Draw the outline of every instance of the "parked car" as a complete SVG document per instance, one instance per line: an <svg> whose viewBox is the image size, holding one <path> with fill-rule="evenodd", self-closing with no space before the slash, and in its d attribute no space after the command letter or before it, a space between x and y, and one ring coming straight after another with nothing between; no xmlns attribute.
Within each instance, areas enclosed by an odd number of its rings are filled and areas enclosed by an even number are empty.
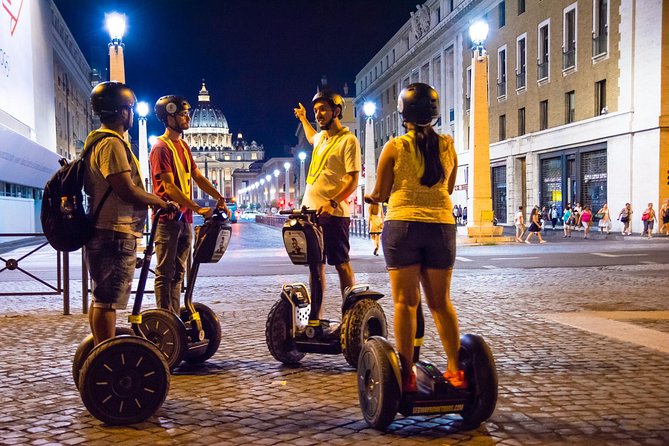
<svg viewBox="0 0 669 446"><path fill-rule="evenodd" d="M251 221L255 222L256 220L256 215L264 215L261 212L252 210L247 210L242 213L240 217L240 221Z"/></svg>

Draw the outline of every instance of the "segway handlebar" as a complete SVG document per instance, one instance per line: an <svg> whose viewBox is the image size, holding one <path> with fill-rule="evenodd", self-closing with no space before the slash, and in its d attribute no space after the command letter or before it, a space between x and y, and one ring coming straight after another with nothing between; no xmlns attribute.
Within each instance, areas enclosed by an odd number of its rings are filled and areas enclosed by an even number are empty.
<svg viewBox="0 0 669 446"><path fill-rule="evenodd" d="M313 215L317 214L317 210L313 209L309 209L305 207L300 208L302 209L295 209L283 210L279 211L279 214L284 215Z"/></svg>

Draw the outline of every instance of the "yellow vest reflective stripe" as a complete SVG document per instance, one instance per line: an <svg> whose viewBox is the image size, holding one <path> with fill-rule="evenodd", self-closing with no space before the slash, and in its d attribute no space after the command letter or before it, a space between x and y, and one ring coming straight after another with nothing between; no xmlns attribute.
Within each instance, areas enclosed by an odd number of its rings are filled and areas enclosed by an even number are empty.
<svg viewBox="0 0 669 446"><path fill-rule="evenodd" d="M159 137L168 147L173 154L174 164L179 182L180 188L186 197L190 197L191 181L191 168L190 157L180 138L179 142L184 152L184 156L187 166L187 170L184 166L172 141L164 135Z"/></svg>
<svg viewBox="0 0 669 446"><path fill-rule="evenodd" d="M313 184L322 171L331 152L341 138L351 132L346 128L344 128L332 138L321 151L321 147L326 139L321 137L318 144L314 149L312 153L312 157L306 181L307 184Z"/></svg>

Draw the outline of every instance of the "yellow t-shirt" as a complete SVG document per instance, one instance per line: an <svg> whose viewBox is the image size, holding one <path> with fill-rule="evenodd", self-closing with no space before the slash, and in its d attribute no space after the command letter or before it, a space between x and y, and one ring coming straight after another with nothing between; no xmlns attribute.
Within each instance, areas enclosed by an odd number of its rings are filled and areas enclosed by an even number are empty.
<svg viewBox="0 0 669 446"><path fill-rule="evenodd" d="M444 171L444 179L431 187L424 186L419 183L424 171L424 162L414 142L414 131L410 131L407 135L393 139L397 154L394 166L394 180L392 192L389 199L386 220L414 221L432 223L447 223L456 224L451 210L453 207L448 189L448 180L453 170L457 168L456 162L457 158L452 139L449 135L440 135L440 158Z"/></svg>

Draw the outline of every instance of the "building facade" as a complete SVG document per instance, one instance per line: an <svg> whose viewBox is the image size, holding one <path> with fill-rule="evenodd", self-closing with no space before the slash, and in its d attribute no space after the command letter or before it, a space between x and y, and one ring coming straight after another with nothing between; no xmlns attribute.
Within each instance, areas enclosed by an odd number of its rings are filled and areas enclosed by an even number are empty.
<svg viewBox="0 0 669 446"><path fill-rule="evenodd" d="M191 148L192 153L199 169L212 183L223 196L230 199L236 196L236 190L242 186L236 185L233 173L237 170L248 171L251 165L264 159L264 147L254 141L247 143L243 138L241 132L233 142L227 120L222 111L213 104L206 86L204 80L198 95L198 105L191 109L191 119L190 128L184 131L184 139ZM194 185L193 194L196 199L204 198L205 194Z"/></svg>
<svg viewBox="0 0 669 446"><path fill-rule="evenodd" d="M404 132L396 108L398 92L411 82L427 82L441 93L441 117L436 126L437 131L453 135L460 162L453 203L467 205L469 160L472 45L468 33L469 24L484 19L491 29L484 44L488 55L488 98L493 209L499 222L511 224L517 206L554 205L561 211L569 202L592 206L595 212L607 202L615 214L629 201L639 216L649 201L657 205L669 197L669 91L665 86L669 77L669 6L661 0L508 0L429 0L418 6L407 22L356 76L356 105L373 99L378 109L373 135L361 135L373 138L376 160L385 141Z"/></svg>
<svg viewBox="0 0 669 446"><path fill-rule="evenodd" d="M0 14L0 87L0 214L13 217L0 219L0 233L33 232L41 230L39 216L43 186L59 166L58 158L73 158L90 130L92 121L88 104L90 69L55 5L49 0L36 0L19 2L4 2ZM0 243L8 239L0 237Z"/></svg>

